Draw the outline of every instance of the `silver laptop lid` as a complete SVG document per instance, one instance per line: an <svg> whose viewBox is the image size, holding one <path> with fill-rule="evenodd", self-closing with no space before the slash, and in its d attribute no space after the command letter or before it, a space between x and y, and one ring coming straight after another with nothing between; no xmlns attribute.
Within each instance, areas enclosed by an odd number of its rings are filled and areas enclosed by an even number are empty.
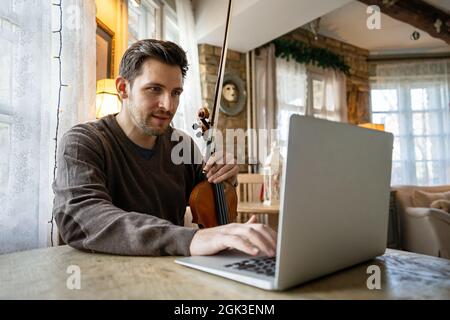
<svg viewBox="0 0 450 320"><path fill-rule="evenodd" d="M283 289L358 263L382 254L386 250L393 137L390 133L361 128L356 126L308 117L293 115L290 119L288 144L286 161L283 171L283 184L281 190L281 196L276 281L277 289Z"/></svg>

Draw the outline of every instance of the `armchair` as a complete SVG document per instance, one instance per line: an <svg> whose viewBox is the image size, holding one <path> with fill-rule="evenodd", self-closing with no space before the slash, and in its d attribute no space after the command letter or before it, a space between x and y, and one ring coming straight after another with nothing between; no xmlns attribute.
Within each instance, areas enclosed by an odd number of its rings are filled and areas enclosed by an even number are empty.
<svg viewBox="0 0 450 320"><path fill-rule="evenodd" d="M424 192L431 194L449 192L450 186L435 186L431 187L415 186L397 186L392 188L396 193L396 208L400 226L400 236L402 249L413 252L436 256L444 258L450 259L450 214L441 210L430 208L428 203L424 202Z"/></svg>

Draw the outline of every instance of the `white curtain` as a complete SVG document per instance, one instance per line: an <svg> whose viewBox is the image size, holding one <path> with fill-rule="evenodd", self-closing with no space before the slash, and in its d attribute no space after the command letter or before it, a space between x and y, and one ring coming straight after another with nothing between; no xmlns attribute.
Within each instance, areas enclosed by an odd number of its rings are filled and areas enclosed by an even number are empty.
<svg viewBox="0 0 450 320"><path fill-rule="evenodd" d="M0 41L2 45L1 66L7 80L0 83L0 132L2 144L2 156L8 160L0 162L2 176L0 198L0 253L12 252L46 246L49 240L49 222L51 215L53 194L51 190L53 175L57 98L59 86L58 61L51 58L58 55L59 45L59 35L51 32L59 28L59 10L49 2L39 0L17 1L8 0L0 8ZM63 19L62 82L70 86L62 88L59 136L72 125L93 117L95 100L95 1L67 0L63 2Z"/></svg>
<svg viewBox="0 0 450 320"><path fill-rule="evenodd" d="M189 70L186 77L184 85L184 89L178 110L174 120L174 126L186 132L195 139L200 148L203 148L204 139L196 137L192 125L197 121L196 114L202 103L198 48L195 33L195 28L192 4L190 0L176 0L176 8L178 25L180 34L179 37L180 41L179 45L187 52L187 57L189 65Z"/></svg>
<svg viewBox="0 0 450 320"><path fill-rule="evenodd" d="M287 61L285 58L276 58L276 65L277 101L277 126L279 129L279 136L280 150L282 155L286 157L286 151L288 135L288 131L289 117L293 114L298 114L305 115L307 103L307 70L305 65L298 63L294 60Z"/></svg>
<svg viewBox="0 0 450 320"><path fill-rule="evenodd" d="M306 115L334 121L347 122L347 109L346 86L346 77L343 73L330 68L326 69L311 65L307 65L308 79L308 101L306 111Z"/></svg>
<svg viewBox="0 0 450 320"><path fill-rule="evenodd" d="M324 91L323 98L323 103L318 105L312 105L311 107L312 115L324 119L342 122L347 122L347 110L346 87L346 78L343 73L332 69L322 69L321 72L323 76L323 87ZM311 98L314 102L314 97Z"/></svg>
<svg viewBox="0 0 450 320"><path fill-rule="evenodd" d="M376 76L371 78L371 88L372 122L385 124L385 130L393 133L395 137L394 143L393 158L392 185L408 184L417 185L437 185L450 183L450 60L435 60L433 61L426 61L402 63L385 63L376 65Z"/></svg>
<svg viewBox="0 0 450 320"><path fill-rule="evenodd" d="M259 131L255 142L257 146L257 157L253 154L256 150L250 150L249 155L254 159L258 159L259 164L263 164L269 152L272 142L278 139L276 128L276 116L277 112L276 97L276 69L275 46L271 43L269 46L261 48L258 52L254 54L254 74L253 93L254 99L251 112L252 116L255 120L255 126Z"/></svg>

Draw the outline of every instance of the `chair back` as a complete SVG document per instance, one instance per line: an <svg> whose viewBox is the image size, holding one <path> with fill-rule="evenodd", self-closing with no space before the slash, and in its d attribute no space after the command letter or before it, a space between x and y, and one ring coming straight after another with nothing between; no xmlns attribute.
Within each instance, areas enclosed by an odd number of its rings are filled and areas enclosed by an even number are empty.
<svg viewBox="0 0 450 320"><path fill-rule="evenodd" d="M239 202L260 202L261 189L263 185L263 174L238 174L238 182L237 193Z"/></svg>

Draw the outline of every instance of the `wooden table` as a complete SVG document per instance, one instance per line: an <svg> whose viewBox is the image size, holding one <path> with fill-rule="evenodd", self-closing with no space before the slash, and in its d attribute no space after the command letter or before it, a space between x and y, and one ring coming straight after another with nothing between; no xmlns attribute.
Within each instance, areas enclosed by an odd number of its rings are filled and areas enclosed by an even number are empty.
<svg viewBox="0 0 450 320"><path fill-rule="evenodd" d="M132 257L85 253L66 246L40 249L4 255L0 255L0 299L235 299L421 299L450 299L450 260L443 259L388 249L385 255L370 261L283 292L269 292L186 267L174 263L175 257ZM368 278L367 267L374 264L381 268L381 290L368 290L366 283ZM71 275L65 272L70 265L79 266L81 274L81 289L69 290L66 285L66 281Z"/></svg>
<svg viewBox="0 0 450 320"><path fill-rule="evenodd" d="M237 208L238 217L238 221L245 222L253 214L262 215L266 215L267 221L263 221L277 231L278 227L279 205L265 205L260 202L239 202Z"/></svg>

